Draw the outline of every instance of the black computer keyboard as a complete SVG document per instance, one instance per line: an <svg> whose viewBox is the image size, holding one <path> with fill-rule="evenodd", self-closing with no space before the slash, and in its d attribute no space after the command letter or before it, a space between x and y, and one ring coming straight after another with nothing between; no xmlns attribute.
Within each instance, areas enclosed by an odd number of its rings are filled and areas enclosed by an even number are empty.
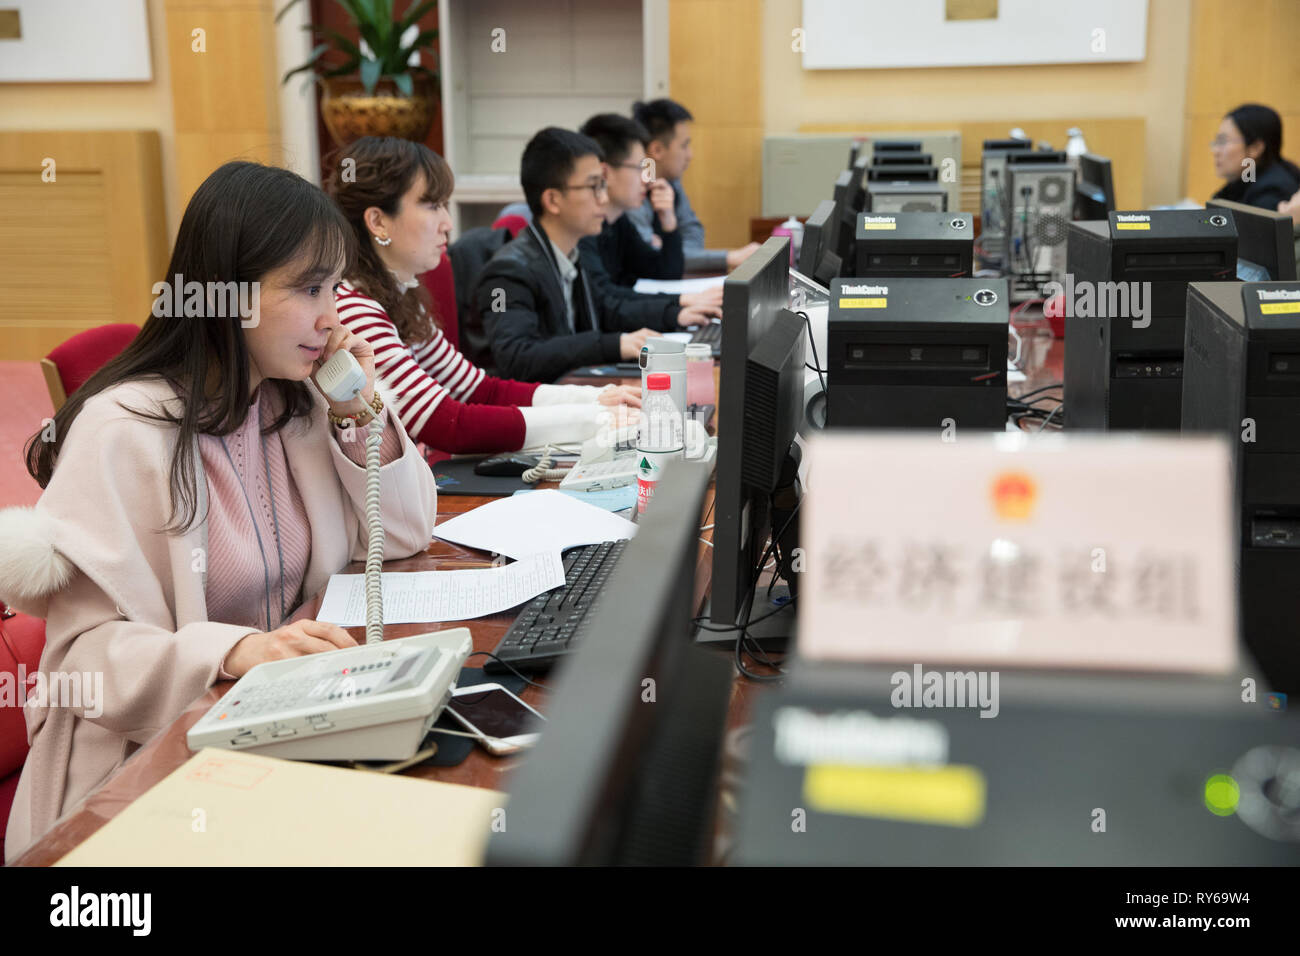
<svg viewBox="0 0 1300 956"><path fill-rule="evenodd" d="M547 669L576 649L590 610L602 592L615 565L627 545L626 540L587 545L569 550L563 555L566 585L540 595L526 604L493 653L519 671L535 671ZM510 669L491 657L483 667L487 673L508 673Z"/></svg>
<svg viewBox="0 0 1300 956"><path fill-rule="evenodd" d="M720 323L713 322L695 328L692 334L691 343L702 343L710 345L716 358L720 353L722 335L721 331L722 327Z"/></svg>

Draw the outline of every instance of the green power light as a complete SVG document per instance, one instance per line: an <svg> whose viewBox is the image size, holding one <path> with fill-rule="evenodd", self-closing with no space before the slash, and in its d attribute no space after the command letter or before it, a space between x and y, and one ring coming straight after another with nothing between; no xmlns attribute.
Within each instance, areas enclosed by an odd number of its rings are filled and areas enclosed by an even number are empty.
<svg viewBox="0 0 1300 956"><path fill-rule="evenodd" d="M1219 816L1230 816L1235 812L1240 798L1240 790L1238 784L1229 774L1217 774L1212 776L1206 781L1204 789L1204 799L1206 807L1209 811Z"/></svg>

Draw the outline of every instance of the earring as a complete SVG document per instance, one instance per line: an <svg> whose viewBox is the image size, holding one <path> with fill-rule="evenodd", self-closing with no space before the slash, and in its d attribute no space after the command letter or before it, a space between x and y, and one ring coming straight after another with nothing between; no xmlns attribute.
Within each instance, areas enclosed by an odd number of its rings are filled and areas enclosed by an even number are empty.
<svg viewBox="0 0 1300 956"><path fill-rule="evenodd" d="M390 237L385 237L381 238L377 236L374 238L377 243L382 246L386 247L390 245L392 241Z"/></svg>

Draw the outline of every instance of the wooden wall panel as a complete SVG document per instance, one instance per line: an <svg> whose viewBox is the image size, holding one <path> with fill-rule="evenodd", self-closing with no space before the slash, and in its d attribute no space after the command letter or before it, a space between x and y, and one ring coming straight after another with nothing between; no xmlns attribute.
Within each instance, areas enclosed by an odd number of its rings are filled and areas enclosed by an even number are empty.
<svg viewBox="0 0 1300 956"><path fill-rule="evenodd" d="M0 352L6 360L36 360L76 332L110 322L143 323L152 305L151 287L165 271L168 252L159 135L152 131L51 132L6 132L0 139L0 284ZM42 181L42 162L47 157L55 160L55 181Z"/></svg>
<svg viewBox="0 0 1300 956"><path fill-rule="evenodd" d="M284 165L285 157L280 140L273 0L165 0L167 40L176 142L178 195L181 210L206 176L225 162L237 158ZM203 53L194 51L194 29L205 30Z"/></svg>
<svg viewBox="0 0 1300 956"><path fill-rule="evenodd" d="M1293 0L1254 0L1249 5L1231 0L1193 0L1185 122L1186 134L1185 175L1188 195L1203 202L1224 184L1214 173L1209 147L1224 113L1246 102L1264 103L1277 111L1283 119L1283 154L1295 162L1300 154L1300 60L1295 53L1295 39L1300 33L1300 5Z"/></svg>
<svg viewBox="0 0 1300 956"><path fill-rule="evenodd" d="M682 181L705 228L708 246L732 248L748 243L748 218L758 214L761 204L761 147L763 131L762 88L760 70L762 20L749 0L671 0L669 15L670 95L694 114L693 160Z"/></svg>

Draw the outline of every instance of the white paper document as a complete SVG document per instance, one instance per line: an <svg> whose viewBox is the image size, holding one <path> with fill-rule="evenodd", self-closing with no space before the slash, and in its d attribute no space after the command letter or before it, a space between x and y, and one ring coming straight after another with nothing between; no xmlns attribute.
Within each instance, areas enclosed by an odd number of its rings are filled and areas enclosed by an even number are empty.
<svg viewBox="0 0 1300 956"><path fill-rule="evenodd" d="M637 526L626 519L552 489L545 489L527 494L501 498L457 516L435 527L433 533L435 537L468 547L496 553L517 559L539 552L556 552L575 546L632 538Z"/></svg>
<svg viewBox="0 0 1300 956"><path fill-rule="evenodd" d="M633 288L635 292L651 294L655 293L668 294L687 294L701 292L722 285L725 280L726 275L720 275L676 280L638 279Z"/></svg>
<svg viewBox="0 0 1300 956"><path fill-rule="evenodd" d="M447 571L401 572L383 572L383 616L385 624L426 623L467 620L507 610L565 583L561 555L554 551L534 553L514 563L501 567ZM317 619L346 627L366 625L365 574L336 574L331 576Z"/></svg>

